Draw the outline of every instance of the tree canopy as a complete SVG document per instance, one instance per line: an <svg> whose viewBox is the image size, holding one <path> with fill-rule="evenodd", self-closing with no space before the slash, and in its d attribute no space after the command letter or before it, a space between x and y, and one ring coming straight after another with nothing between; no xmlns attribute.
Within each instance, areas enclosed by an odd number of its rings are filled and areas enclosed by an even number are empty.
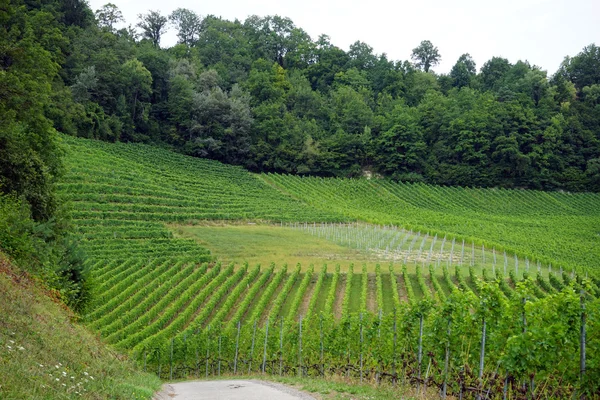
<svg viewBox="0 0 600 400"><path fill-rule="evenodd" d="M429 40L425 40L420 43L420 45L413 49L411 57L415 63L415 66L425 71L425 72L429 72L430 68L438 64L441 60L441 56L437 48Z"/></svg>
<svg viewBox="0 0 600 400"><path fill-rule="evenodd" d="M117 6L109 2L94 14L82 3L57 4L36 11L27 24L13 22L11 29L3 28L4 52L1 94L5 99L0 112L8 123L3 126L5 148L18 149L3 158L3 191L21 193L29 199L36 219L48 218L53 208L51 181L60 169L60 159L52 144L53 131L111 141L139 141L171 146L174 150L198 157L207 157L257 170L328 176L361 176L366 170L389 178L449 185L600 191L600 50L592 43L576 55L568 56L554 76L524 61L510 62L500 56L481 61L480 71L469 53L462 54L447 75L433 72L442 57L436 45L425 39L414 48L410 61L391 60L384 54L376 54L368 43L357 41L346 51L334 45L325 34L314 40L291 20L281 16L250 16L244 21L231 21L180 7L167 16L151 10L140 14L136 27L117 29L125 23ZM11 8L2 18L15 21L36 8L25 4ZM176 30L178 43L170 48L160 48L161 37L170 26ZM25 54L12 51L20 45L32 49ZM45 132L36 136L23 132Z"/></svg>

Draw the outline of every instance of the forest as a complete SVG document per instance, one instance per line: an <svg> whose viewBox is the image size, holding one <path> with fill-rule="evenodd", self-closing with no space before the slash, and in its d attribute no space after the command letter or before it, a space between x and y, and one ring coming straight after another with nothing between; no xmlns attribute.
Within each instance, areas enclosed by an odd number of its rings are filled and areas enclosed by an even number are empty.
<svg viewBox="0 0 600 400"><path fill-rule="evenodd" d="M368 172L396 180L449 185L579 191L600 190L600 48L592 43L575 56L567 56L554 76L524 60L513 64L498 56L484 62L479 69L469 54L461 55L447 75L431 71L442 57L435 45L420 38L405 39L416 43L411 60L393 61L358 40L346 52L333 44L325 34L314 40L290 19L278 16L250 16L244 21L230 21L209 15L204 17L189 9L177 9L169 16L151 10L138 16L138 21L124 21L118 7L110 3L93 12L84 1L13 1L2 17L4 43L1 94L6 100L2 113L22 126L26 119L38 118L36 129L46 130L52 127L63 133L108 141L133 141L164 145L186 154L243 166L253 171L356 177ZM161 49L161 38L168 29L177 32L178 44ZM132 23L122 30L115 26Z"/></svg>

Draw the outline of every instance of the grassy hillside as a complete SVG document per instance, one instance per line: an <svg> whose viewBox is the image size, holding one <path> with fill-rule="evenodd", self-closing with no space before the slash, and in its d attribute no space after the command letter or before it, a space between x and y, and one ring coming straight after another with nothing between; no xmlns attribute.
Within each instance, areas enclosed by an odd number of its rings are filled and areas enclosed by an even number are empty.
<svg viewBox="0 0 600 400"><path fill-rule="evenodd" d="M2 315L0 322L0 398L7 400L30 399L71 399L75 398L90 399L148 399L160 385L160 381L153 375L137 371L126 357L109 349L86 329L74 322L75 316L49 293L39 288L24 275L11 267L0 253L0 308Z"/></svg>

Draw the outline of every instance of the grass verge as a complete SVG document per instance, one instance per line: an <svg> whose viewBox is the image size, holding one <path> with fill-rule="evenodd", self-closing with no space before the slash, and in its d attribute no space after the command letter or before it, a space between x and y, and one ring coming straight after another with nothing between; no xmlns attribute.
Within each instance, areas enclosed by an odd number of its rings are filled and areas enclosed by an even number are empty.
<svg viewBox="0 0 600 400"><path fill-rule="evenodd" d="M126 357L111 350L90 332L75 322L76 316L57 299L15 268L0 253L0 309L2 313L0 320L0 398L5 400L28 399L149 399L162 383L156 376L138 371Z"/></svg>

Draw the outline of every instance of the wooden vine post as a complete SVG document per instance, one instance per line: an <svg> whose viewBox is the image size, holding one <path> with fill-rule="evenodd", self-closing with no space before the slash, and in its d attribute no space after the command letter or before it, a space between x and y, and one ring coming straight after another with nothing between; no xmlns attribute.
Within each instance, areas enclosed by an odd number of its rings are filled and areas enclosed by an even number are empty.
<svg viewBox="0 0 600 400"><path fill-rule="evenodd" d="M419 394L420 388L421 379L422 359L422 350L423 328L423 319L424 321L423 313L420 314L419 324L419 328L418 349L418 371L417 390L417 394Z"/></svg>
<svg viewBox="0 0 600 400"><path fill-rule="evenodd" d="M283 317L281 317L280 328L280 348L279 352L280 358L279 373L280 377L282 375L283 365L283 350L282 352L283 346Z"/></svg>
<svg viewBox="0 0 600 400"><path fill-rule="evenodd" d="M207 378L208 376L209 363L210 351L210 326L209 324L207 332L206 345L206 365L205 374Z"/></svg>
<svg viewBox="0 0 600 400"><path fill-rule="evenodd" d="M255 319L253 326L253 332L251 346L251 350L249 362L248 373L248 375L251 371L252 364L254 351L255 343L256 330L256 326L257 324Z"/></svg>
<svg viewBox="0 0 600 400"><path fill-rule="evenodd" d="M392 364L392 377L393 385L395 388L397 379L396 372L396 356L397 334L397 326L396 309L394 309L393 330L393 343Z"/></svg>
<svg viewBox="0 0 600 400"><path fill-rule="evenodd" d="M239 350L239 346L240 330L241 324L239 320L238 319L237 328L237 332L235 349L234 364L234 375L238 374L237 373L237 367Z"/></svg>
<svg viewBox="0 0 600 400"><path fill-rule="evenodd" d="M363 330L363 315L364 314L360 313L360 362L360 381L362 384L363 380Z"/></svg>
<svg viewBox="0 0 600 400"><path fill-rule="evenodd" d="M584 298L584 292L583 287L580 291L581 317L580 336L580 378L581 384L583 387L584 383L586 370L586 310ZM581 396L582 400L585 396L582 392Z"/></svg>
<svg viewBox="0 0 600 400"><path fill-rule="evenodd" d="M300 316L299 321L299 338L298 359L298 369L299 377L302 377L302 326L302 316Z"/></svg>
<svg viewBox="0 0 600 400"><path fill-rule="evenodd" d="M442 398L446 400L447 392L447 387L449 367L450 347L451 322L451 319L448 320L447 334L447 338L445 351L444 374L444 378L442 388Z"/></svg>
<svg viewBox="0 0 600 400"><path fill-rule="evenodd" d="M219 335L218 340L218 376L220 376L221 372L221 353L222 337L223 336Z"/></svg>
<svg viewBox="0 0 600 400"><path fill-rule="evenodd" d="M173 378L173 354L174 338L171 338L170 353L170 372L169 376L171 381Z"/></svg>
<svg viewBox="0 0 600 400"><path fill-rule="evenodd" d="M266 363L267 351L268 338L269 326L269 319L267 319L266 324L265 339L264 343L263 358L262 369L262 373L265 374Z"/></svg>
<svg viewBox="0 0 600 400"><path fill-rule="evenodd" d="M321 371L321 375L324 379L325 374L324 373L324 352L323 323L323 316L321 313L320 318L320 351Z"/></svg>
<svg viewBox="0 0 600 400"><path fill-rule="evenodd" d="M483 376L484 361L485 355L486 328L486 320L484 316L482 319L482 334L479 365L478 380L479 380L478 385L479 385L478 389L477 396L476 395L477 400L481 400L481 388Z"/></svg>

